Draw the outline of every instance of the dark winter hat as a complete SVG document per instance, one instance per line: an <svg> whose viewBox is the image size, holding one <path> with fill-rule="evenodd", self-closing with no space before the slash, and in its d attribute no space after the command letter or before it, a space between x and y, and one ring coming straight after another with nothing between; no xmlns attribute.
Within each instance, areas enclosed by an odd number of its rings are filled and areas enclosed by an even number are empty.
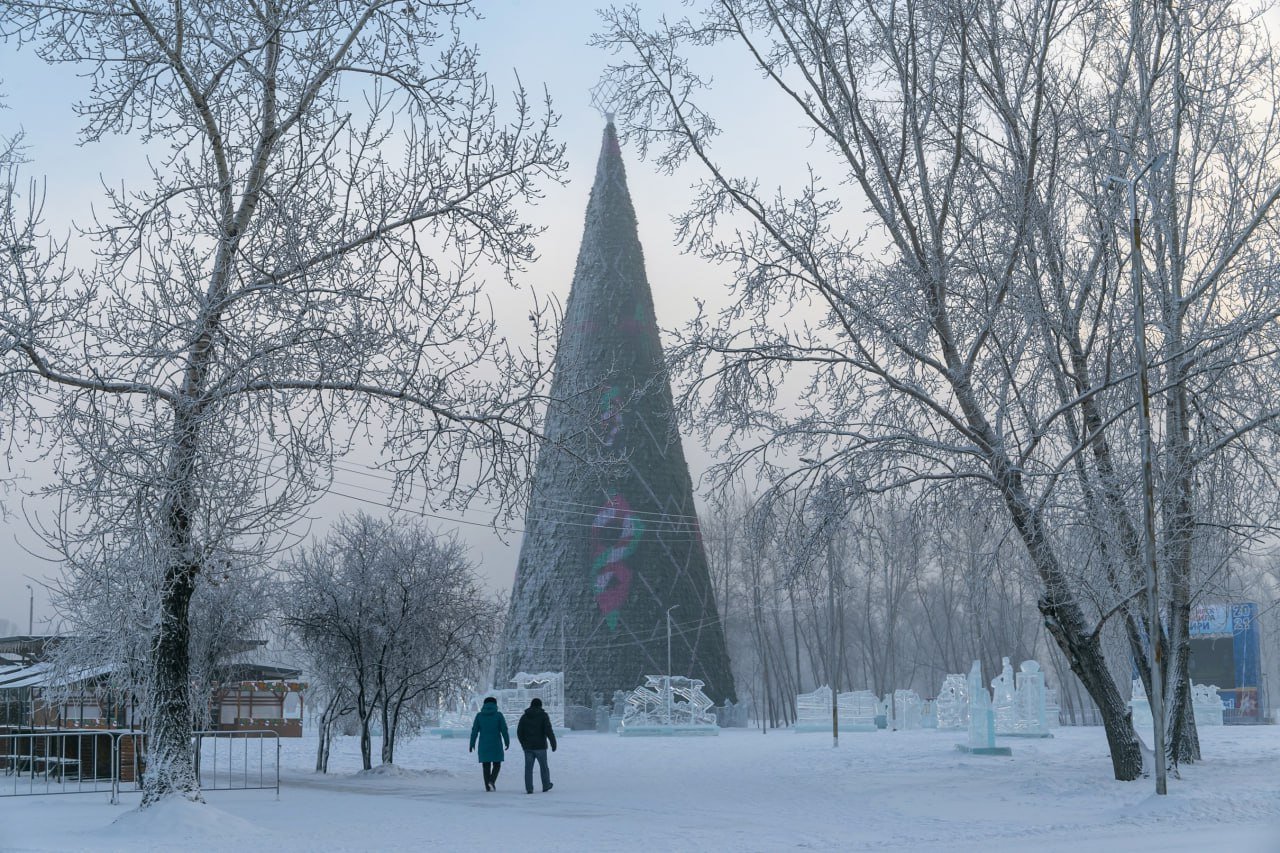
<svg viewBox="0 0 1280 853"><path fill-rule="evenodd" d="M486 697L483 701L484 704L493 703L496 705L497 701L495 697L489 696L491 697Z"/></svg>
<svg viewBox="0 0 1280 853"><path fill-rule="evenodd" d="M535 708L541 708L543 704L541 699L537 697L531 699L530 707Z"/></svg>

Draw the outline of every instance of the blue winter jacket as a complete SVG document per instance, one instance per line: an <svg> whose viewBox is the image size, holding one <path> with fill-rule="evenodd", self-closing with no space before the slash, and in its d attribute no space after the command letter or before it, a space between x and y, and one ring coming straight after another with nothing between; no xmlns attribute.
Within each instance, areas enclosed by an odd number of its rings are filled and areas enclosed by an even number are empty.
<svg viewBox="0 0 1280 853"><path fill-rule="evenodd" d="M477 753L479 762L502 762L504 758L504 749L509 746L510 741L507 724L504 716L499 712L496 702L485 702L480 712L476 714L471 732L470 747L474 750L477 746L477 738L479 743Z"/></svg>

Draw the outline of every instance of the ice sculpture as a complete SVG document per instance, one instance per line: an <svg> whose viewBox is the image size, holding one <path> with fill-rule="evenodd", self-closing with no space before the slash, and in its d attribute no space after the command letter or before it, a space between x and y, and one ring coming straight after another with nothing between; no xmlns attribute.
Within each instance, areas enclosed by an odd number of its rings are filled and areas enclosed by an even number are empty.
<svg viewBox="0 0 1280 853"><path fill-rule="evenodd" d="M993 707L995 719L995 725L997 733L1007 733L1015 730L1015 683L1013 671L1008 657L1003 657L1001 674L991 681L993 696Z"/></svg>
<svg viewBox="0 0 1280 853"><path fill-rule="evenodd" d="M1046 718L1049 729L1060 727L1060 716L1061 710L1059 701L1057 688L1046 687Z"/></svg>
<svg viewBox="0 0 1280 853"><path fill-rule="evenodd" d="M891 722L892 710L892 698L890 694L885 694L884 698L877 702L876 720L877 728L888 728Z"/></svg>
<svg viewBox="0 0 1280 853"><path fill-rule="evenodd" d="M474 689L474 685L469 685L460 691L439 699L434 710L435 725L428 728L429 734L443 738L450 738L468 736L478 704L473 708L467 697L469 689Z"/></svg>
<svg viewBox="0 0 1280 853"><path fill-rule="evenodd" d="M686 735L719 735L719 727L712 712L713 702L703 693L704 681L683 676L645 675L646 683L632 691L626 698L626 708L619 733L624 736L649 735L673 736Z"/></svg>
<svg viewBox="0 0 1280 853"><path fill-rule="evenodd" d="M565 728L564 674L560 672L549 672L533 673L519 672L511 681L516 687L491 690L488 694L497 698L499 709L506 717L509 728L513 731L523 713L529 706L531 698L537 697L542 700L543 708L551 719L553 727L559 732Z"/></svg>
<svg viewBox="0 0 1280 853"><path fill-rule="evenodd" d="M559 729L564 728L565 710L564 673L547 671L535 674L520 672L511 681L517 686L506 695L518 705L521 713L528 707L531 699L535 697L542 699L542 708L550 717L553 727Z"/></svg>
<svg viewBox="0 0 1280 853"><path fill-rule="evenodd" d="M1218 687L1213 685L1193 684L1191 688L1192 704L1194 720L1197 727L1208 726L1223 726L1223 706Z"/></svg>
<svg viewBox="0 0 1280 853"><path fill-rule="evenodd" d="M921 699L915 691L910 689L901 690L894 690L893 699L894 714L892 726L894 730L913 730L921 728Z"/></svg>
<svg viewBox="0 0 1280 853"><path fill-rule="evenodd" d="M995 745L995 720L991 697L983 682L980 661L975 660L970 671L967 684L969 703L968 742L964 744L957 744L957 749L970 754L983 755L1011 755L1011 749L1007 747L999 747Z"/></svg>
<svg viewBox="0 0 1280 853"><path fill-rule="evenodd" d="M936 700L927 699L922 701L921 716L921 727L924 729L938 729L938 722Z"/></svg>
<svg viewBox="0 0 1280 853"><path fill-rule="evenodd" d="M748 725L750 706L746 700L735 705L731 700L726 700L724 704L714 710L718 725L722 728L746 728Z"/></svg>
<svg viewBox="0 0 1280 853"><path fill-rule="evenodd" d="M1193 716L1196 726L1223 726L1223 705L1216 686L1197 684L1192 684L1191 691ZM1132 683L1132 697L1130 703L1133 724L1136 731L1148 737L1153 737L1153 723L1150 705L1142 679L1134 679Z"/></svg>
<svg viewBox="0 0 1280 853"><path fill-rule="evenodd" d="M796 721L793 731L800 732L830 731L832 714L831 688L824 685L809 693L796 695Z"/></svg>
<svg viewBox="0 0 1280 853"><path fill-rule="evenodd" d="M946 675L937 700L937 728L941 730L958 730L967 728L969 719L969 699L965 675L952 673Z"/></svg>
<svg viewBox="0 0 1280 853"><path fill-rule="evenodd" d="M838 710L840 729L846 731L873 731L877 730L876 719L878 705L875 694L868 690L861 690L838 694L839 706Z"/></svg>
<svg viewBox="0 0 1280 853"><path fill-rule="evenodd" d="M865 690L838 694L837 712L840 731L873 731L877 728L875 718L880 711L878 701L872 692ZM794 728L795 732L830 732L832 728L832 712L831 689L824 685L809 693L797 695L797 719Z"/></svg>
<svg viewBox="0 0 1280 853"><path fill-rule="evenodd" d="M441 711L437 717L437 725L428 729L429 734L442 738L455 738L469 736L474 714L449 711Z"/></svg>
<svg viewBox="0 0 1280 853"><path fill-rule="evenodd" d="M1016 687L1014 697L1012 720L1008 728L1002 728L1001 719L997 714L996 725L996 734L1023 737L1052 737L1048 730L1044 674L1035 660L1029 660L1022 663L1016 676Z"/></svg>
<svg viewBox="0 0 1280 853"><path fill-rule="evenodd" d="M1149 738L1153 738L1153 722L1150 705L1143 682L1139 677L1132 680L1132 686L1130 706L1133 726L1137 732L1147 734Z"/></svg>

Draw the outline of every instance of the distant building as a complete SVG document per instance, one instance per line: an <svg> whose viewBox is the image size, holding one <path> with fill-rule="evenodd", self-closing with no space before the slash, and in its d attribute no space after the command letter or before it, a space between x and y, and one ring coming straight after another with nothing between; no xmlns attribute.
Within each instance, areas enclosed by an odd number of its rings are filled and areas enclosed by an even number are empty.
<svg viewBox="0 0 1280 853"><path fill-rule="evenodd" d="M1259 607L1255 602L1216 602L1193 606L1189 626L1191 649L1189 665L1190 677L1193 683L1217 686L1224 705L1223 723L1263 723L1267 718L1267 697L1263 685Z"/></svg>
<svg viewBox="0 0 1280 853"><path fill-rule="evenodd" d="M144 729L143 711L131 697L111 688L115 667L107 665L73 672L55 665L50 654L64 638L57 636L20 636L0 638L0 729ZM210 725L213 730L274 731L285 737L300 737L302 733L304 683L300 681L300 670L246 662L233 662L216 666L210 693ZM259 641L247 641L240 655L264 645Z"/></svg>

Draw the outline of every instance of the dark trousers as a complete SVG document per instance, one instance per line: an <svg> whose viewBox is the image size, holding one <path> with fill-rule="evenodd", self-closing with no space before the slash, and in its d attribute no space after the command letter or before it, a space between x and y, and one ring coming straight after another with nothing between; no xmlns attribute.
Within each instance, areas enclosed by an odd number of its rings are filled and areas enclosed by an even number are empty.
<svg viewBox="0 0 1280 853"><path fill-rule="evenodd" d="M544 791L550 787L551 783L547 760L547 749L538 749L534 750L524 749L525 762L524 767L524 781L527 792L533 793L533 769L535 758L539 765L542 787Z"/></svg>
<svg viewBox="0 0 1280 853"><path fill-rule="evenodd" d="M502 762L482 762L482 768L484 776L484 782L486 786L496 783L501 767Z"/></svg>

